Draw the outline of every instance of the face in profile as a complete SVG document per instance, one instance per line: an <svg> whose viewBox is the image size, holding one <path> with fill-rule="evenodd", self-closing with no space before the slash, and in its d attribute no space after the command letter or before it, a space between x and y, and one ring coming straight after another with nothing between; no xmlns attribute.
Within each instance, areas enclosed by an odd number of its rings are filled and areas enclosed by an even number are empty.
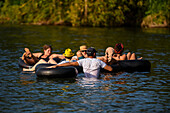
<svg viewBox="0 0 170 113"><path fill-rule="evenodd" d="M87 56L87 50L82 50L80 51L82 55L86 58Z"/></svg>
<svg viewBox="0 0 170 113"><path fill-rule="evenodd" d="M49 49L44 50L44 54L48 56L51 55L52 51L51 48L47 48Z"/></svg>
<svg viewBox="0 0 170 113"><path fill-rule="evenodd" d="M81 50L81 52L83 55L83 57L86 53L86 50Z"/></svg>

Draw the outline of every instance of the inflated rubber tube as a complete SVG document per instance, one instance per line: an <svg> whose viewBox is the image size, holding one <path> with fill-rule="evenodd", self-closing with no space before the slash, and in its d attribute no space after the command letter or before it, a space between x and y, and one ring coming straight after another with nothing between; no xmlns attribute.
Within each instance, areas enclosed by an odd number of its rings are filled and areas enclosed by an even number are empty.
<svg viewBox="0 0 170 113"><path fill-rule="evenodd" d="M151 64L148 60L128 60L124 61L120 61L119 63L122 70L126 72L150 72Z"/></svg>
<svg viewBox="0 0 170 113"><path fill-rule="evenodd" d="M36 70L36 75L39 77L55 78L71 78L76 77L76 76L78 73L76 68L72 66L68 66L70 67L64 67L50 68L40 68Z"/></svg>
<svg viewBox="0 0 170 113"><path fill-rule="evenodd" d="M41 68L46 68L50 66L57 65L55 64L43 63L42 64L38 64L35 68L35 72L36 71Z"/></svg>
<svg viewBox="0 0 170 113"><path fill-rule="evenodd" d="M55 64L43 63L44 64L39 64L35 67L35 71L36 71L41 68L46 68L50 66L57 65ZM76 69L78 73L82 73L83 72L83 68L80 66L71 66L75 68L76 68ZM55 69L54 67L53 69Z"/></svg>
<svg viewBox="0 0 170 113"><path fill-rule="evenodd" d="M29 65L24 62L20 57L18 63L19 67L24 68L32 68L33 65ZM58 58L53 58L53 60L54 60L58 63L62 60ZM51 66L52 66L52 65L51 64Z"/></svg>
<svg viewBox="0 0 170 113"><path fill-rule="evenodd" d="M76 70L77 71L79 72L77 73L82 73L83 71L82 67L78 66L63 67L51 68L45 68L53 65L55 64L39 64L38 66L37 64L35 71L36 69L36 72L37 76L42 77L49 77L53 78L51 77L60 78L66 78L75 77L77 74ZM150 72L151 64L148 60L126 60L122 61L118 61L118 63L117 64L113 64L110 66L114 69L113 70L112 72L106 71L108 70L101 69L101 72L105 73L107 72L111 73L124 72ZM23 68L30 68L33 67L27 64L20 58L19 61L19 66Z"/></svg>
<svg viewBox="0 0 170 113"><path fill-rule="evenodd" d="M36 69L36 73L38 77L43 77L60 78L67 78L76 77L77 73L76 70L78 70L78 73L82 73L83 71L82 67L78 66L61 67L53 68L46 68L55 64L40 64L38 65L37 65ZM131 72L129 73L136 72L150 72L151 65L149 61L147 60L126 60L122 61L118 61L118 63L117 64L113 64L110 66L114 69L112 70L114 71L110 72L104 69L101 69L101 73L109 73L126 72Z"/></svg>
<svg viewBox="0 0 170 113"><path fill-rule="evenodd" d="M112 64L111 66L113 69L112 73L113 72L130 72L128 73L137 72L150 72L151 64L148 60L124 60L122 61L118 61L118 63L116 64ZM109 72L103 69L101 69L101 72Z"/></svg>

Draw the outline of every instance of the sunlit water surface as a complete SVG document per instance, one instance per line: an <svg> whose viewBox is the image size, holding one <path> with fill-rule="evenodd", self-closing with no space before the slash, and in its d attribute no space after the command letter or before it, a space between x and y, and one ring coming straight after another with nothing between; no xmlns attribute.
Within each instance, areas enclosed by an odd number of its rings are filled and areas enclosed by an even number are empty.
<svg viewBox="0 0 170 113"><path fill-rule="evenodd" d="M0 103L0 112L4 113L23 112L47 112L51 113L62 112L74 112L78 113L95 112L109 112L120 113L124 112L126 113L130 112L157 113L168 113L170 109L170 79L169 75L170 69L170 62L169 58L170 52L170 29L166 28L152 29L128 28L81 28L49 26L38 26L0 25ZM85 44L90 47L91 46L95 47L98 51L97 55L104 55L105 47L112 46L121 41L125 47L125 53L130 52L136 52L137 56L142 57L150 61L152 66L151 67L151 73L125 73L110 74L114 76L104 80L104 76L109 74L102 74L102 79L92 79L84 78L84 74L79 74L78 77L69 79L46 79L38 78L35 74L29 73L23 73L18 66L18 58L22 55L24 46L30 48L32 52L41 52L43 44L51 44L53 47L54 53L63 53L64 50L69 47L75 52L78 50L80 45Z"/></svg>

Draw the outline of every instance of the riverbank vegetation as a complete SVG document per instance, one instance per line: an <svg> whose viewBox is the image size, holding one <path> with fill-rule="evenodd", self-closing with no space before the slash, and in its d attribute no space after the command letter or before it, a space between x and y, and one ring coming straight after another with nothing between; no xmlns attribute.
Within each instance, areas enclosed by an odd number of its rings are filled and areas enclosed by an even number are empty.
<svg viewBox="0 0 170 113"><path fill-rule="evenodd" d="M154 27L168 27L170 22L169 23L170 17L170 5L169 0L0 0L0 23L25 24L48 25L59 25L82 26L96 26L105 27L126 26L131 26Z"/></svg>

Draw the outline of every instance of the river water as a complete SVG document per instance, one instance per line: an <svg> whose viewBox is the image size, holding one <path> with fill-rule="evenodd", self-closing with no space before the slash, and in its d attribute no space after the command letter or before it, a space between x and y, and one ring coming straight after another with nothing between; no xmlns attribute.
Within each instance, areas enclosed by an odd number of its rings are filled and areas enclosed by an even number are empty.
<svg viewBox="0 0 170 113"><path fill-rule="evenodd" d="M168 28L143 29L139 28L83 28L55 26L38 26L16 25L0 25L0 103L0 113L22 112L26 113L35 112L33 113L45 112L52 113L61 112L71 112L80 113L93 112L112 113L110 112L119 113L127 113L131 112L136 113L168 113L170 109L170 74L169 76L170 68L170 61L169 57L170 53L170 29ZM123 73L111 74L110 79L105 79L103 74L101 79L90 79L84 78L83 74L79 74L77 78L67 79L46 79L38 78L35 74L29 73L23 73L18 66L18 58L22 55L24 47L28 47L33 52L41 52L43 44L48 44L52 45L54 53L63 53L66 48L71 48L74 52L78 50L80 45L85 44L89 47L92 46L96 48L98 52L97 55L104 55L105 48L109 46L113 46L119 42L123 43L125 48L125 53L129 52L135 52L138 57L143 57L151 62L151 73L138 73L140 72L130 73Z"/></svg>

